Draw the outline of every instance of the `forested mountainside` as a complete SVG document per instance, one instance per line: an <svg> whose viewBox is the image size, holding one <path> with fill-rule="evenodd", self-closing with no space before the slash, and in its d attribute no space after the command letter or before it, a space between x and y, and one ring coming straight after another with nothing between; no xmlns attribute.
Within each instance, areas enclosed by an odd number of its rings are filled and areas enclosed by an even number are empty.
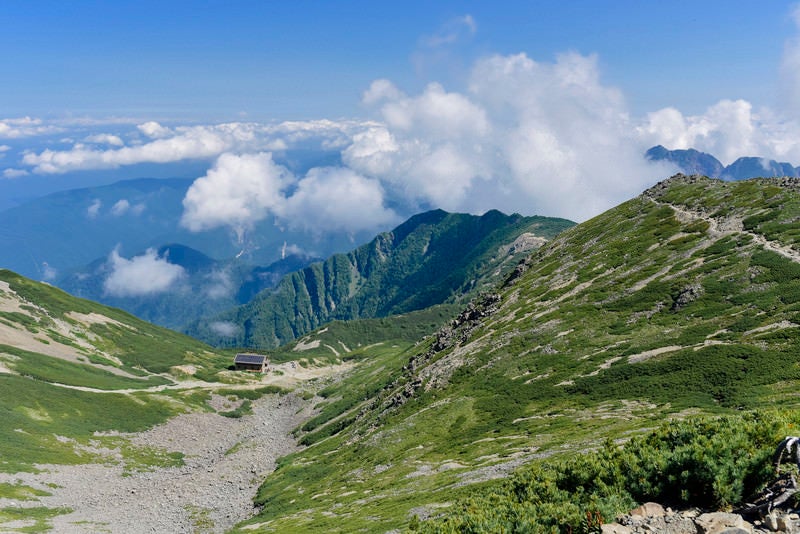
<svg viewBox="0 0 800 534"><path fill-rule="evenodd" d="M185 331L189 334L217 346L239 346L270 348L286 343L329 321L387 316L422 309L436 304L461 301L468 295L496 284L502 274L513 267L521 257L575 223L562 219L508 215L493 210L481 216L447 213L440 209L415 216L393 230L379 235L371 242L347 254L338 254L287 276L272 290L267 290L258 295L248 304L210 319L196 322Z"/></svg>

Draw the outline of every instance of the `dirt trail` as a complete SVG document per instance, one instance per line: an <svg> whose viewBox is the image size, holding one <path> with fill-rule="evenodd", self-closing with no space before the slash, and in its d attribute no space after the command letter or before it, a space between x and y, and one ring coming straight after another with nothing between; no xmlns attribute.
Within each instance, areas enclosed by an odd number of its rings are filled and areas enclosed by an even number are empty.
<svg viewBox="0 0 800 534"><path fill-rule="evenodd" d="M705 220L709 225L708 233L711 237L721 237L735 233L739 233L751 236L755 243L766 249L783 256L795 262L800 263L800 252L788 246L766 239L763 235L745 230L741 219L736 217L716 218L707 213L699 211L691 210L671 204L658 201L654 199L650 198L650 200L660 205L668 206L675 211L679 219L686 222L698 220Z"/></svg>
<svg viewBox="0 0 800 534"><path fill-rule="evenodd" d="M271 372L264 374L260 380L237 384L212 383L199 380L182 380L177 382L144 388L129 388L108 390L57 383L50 384L63 388L95 393L115 393L119 394L142 393L155 393L167 390L204 389L255 389L269 385L275 385L287 388L291 388L301 382L344 372L352 368L354 364L347 362L333 366L313 367L304 368L300 366L294 366L290 363L271 365ZM166 374L165 378L174 379Z"/></svg>

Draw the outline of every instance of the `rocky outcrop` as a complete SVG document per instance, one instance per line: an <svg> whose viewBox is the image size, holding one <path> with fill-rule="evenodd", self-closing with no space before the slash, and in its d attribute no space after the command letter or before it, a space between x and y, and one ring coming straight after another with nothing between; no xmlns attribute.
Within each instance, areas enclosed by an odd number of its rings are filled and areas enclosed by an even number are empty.
<svg viewBox="0 0 800 534"><path fill-rule="evenodd" d="M703 513L697 509L674 511L657 503L646 503L617 518L615 522L603 524L600 531L604 534L642 534L646 533L677 534L762 534L773 533L800 534L800 516L792 511L774 510L763 516L747 521L741 514L726 512L715 512Z"/></svg>

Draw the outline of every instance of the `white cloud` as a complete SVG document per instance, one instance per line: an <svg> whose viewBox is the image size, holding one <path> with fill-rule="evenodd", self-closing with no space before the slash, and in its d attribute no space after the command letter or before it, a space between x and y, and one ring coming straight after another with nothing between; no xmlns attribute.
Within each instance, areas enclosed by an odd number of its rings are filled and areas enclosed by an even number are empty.
<svg viewBox="0 0 800 534"><path fill-rule="evenodd" d="M800 124L776 117L769 109L754 111L751 104L744 100L723 100L711 106L701 115L685 116L675 108L667 108L650 113L638 128L639 135L650 145L661 144L671 149L683 149L692 148L715 155L725 166L741 156L757 156L772 159L800 162Z"/></svg>
<svg viewBox="0 0 800 534"><path fill-rule="evenodd" d="M210 299L218 299L230 297L235 289L229 272L222 270L218 271L214 271L207 276L210 284L204 288L204 292Z"/></svg>
<svg viewBox="0 0 800 534"><path fill-rule="evenodd" d="M30 174L28 171L21 169L8 168L3 170L3 177L10 179L26 176Z"/></svg>
<svg viewBox="0 0 800 534"><path fill-rule="evenodd" d="M115 216L121 216L127 213L137 216L141 214L145 210L146 206L142 203L131 205L127 199L121 199L112 206L111 210L111 214Z"/></svg>
<svg viewBox="0 0 800 534"><path fill-rule="evenodd" d="M288 256L293 255L304 256L308 256L307 252L297 244L289 244L285 241L281 249L281 259L284 259Z"/></svg>
<svg viewBox="0 0 800 534"><path fill-rule="evenodd" d="M400 192L408 200L452 210L481 212L494 208L509 212L535 213L583 219L640 191L662 176L664 168L648 164L641 156L646 147L637 137L620 91L601 84L595 56L564 54L554 63L538 63L523 54L508 56L494 56L478 61L473 69L467 94L448 92L439 84L429 84L419 96L407 97L383 79L375 83L365 94L365 104L376 106L386 125L355 135L353 144L343 152L343 161L357 172L391 185L393 192Z"/></svg>
<svg viewBox="0 0 800 534"><path fill-rule="evenodd" d="M0 120L0 138L22 138L55 133L63 130L62 128L52 125L45 124L42 120L29 117L24 117L20 118L9 118Z"/></svg>
<svg viewBox="0 0 800 534"><path fill-rule="evenodd" d="M137 129L145 135L151 138L158 139L165 138L173 135L173 131L170 129L154 121L149 121L142 124L137 125Z"/></svg>
<svg viewBox="0 0 800 534"><path fill-rule="evenodd" d="M124 143L120 137L116 135L110 134L96 134L87 137L85 141L89 143L114 146L124 146Z"/></svg>
<svg viewBox="0 0 800 534"><path fill-rule="evenodd" d="M345 168L314 168L304 177L299 179L284 167L276 164L269 153L239 155L227 153L220 156L206 175L196 180L188 190L183 202L184 208L181 224L192 231L200 231L222 226L232 227L241 242L244 234L256 223L271 216L284 225L317 233L343 230L349 232L372 229L397 220L395 213L384 205L384 191L377 180L367 178Z"/></svg>
<svg viewBox="0 0 800 534"><path fill-rule="evenodd" d="M91 204L87 209L87 215L90 219L94 219L98 216L100 208L102 207L102 201L98 199L94 199Z"/></svg>
<svg viewBox="0 0 800 534"><path fill-rule="evenodd" d="M239 330L239 326L231 322L226 322L219 321L208 324L211 330L218 335L226 337L232 337L236 335Z"/></svg>
<svg viewBox="0 0 800 534"><path fill-rule="evenodd" d="M342 231L352 233L366 229L386 227L388 224L400 222L398 216L384 205L384 192L379 182L359 175L349 169L328 167L312 169L297 185L296 191L279 206L278 214L289 226L317 233L321 232Z"/></svg>
<svg viewBox="0 0 800 534"><path fill-rule="evenodd" d="M126 213L130 208L130 203L125 199L121 199L114 204L111 209L112 215L116 216L120 216Z"/></svg>
<svg viewBox="0 0 800 534"><path fill-rule="evenodd" d="M57 276L57 270L46 262L42 262L42 279L45 281L50 281L54 280Z"/></svg>
<svg viewBox="0 0 800 534"><path fill-rule="evenodd" d="M191 231L200 231L222 226L231 226L241 240L244 232L262 219L283 200L283 190L293 182L293 176L286 168L276 164L269 153L262 153L238 155L226 153L220 156L205 176L197 179L188 190L183 201L184 212L180 223Z"/></svg>
<svg viewBox="0 0 800 534"><path fill-rule="evenodd" d="M155 122L146 122L137 126L140 132L149 138L146 142L124 146L114 142L112 148L89 146L77 142L68 150L46 149L40 152L29 152L23 156L22 163L38 174L56 174L79 170L110 169L142 163L167 163L187 160L212 159L226 152L248 152L284 150L295 145L315 141L322 146L333 147L346 145L354 133L363 130L375 124L358 121L292 121L275 124L241 123L237 122L212 125L182 126L167 128ZM102 137L108 143L112 137Z"/></svg>
<svg viewBox="0 0 800 534"><path fill-rule="evenodd" d="M134 297L161 293L169 290L187 274L181 266L169 263L167 257L159 257L155 249L148 249L145 254L128 259L121 257L117 249L111 252L108 262L111 272L104 282L104 290L107 295L118 297Z"/></svg>
<svg viewBox="0 0 800 534"><path fill-rule="evenodd" d="M5 152L9 150L10 150L11 147L7 145L0 145L0 154L1 152Z"/></svg>
<svg viewBox="0 0 800 534"><path fill-rule="evenodd" d="M422 38L422 44L427 47L436 48L453 44L459 41L473 36L477 30L477 23L471 15L468 14L455 17L447 21L435 34Z"/></svg>

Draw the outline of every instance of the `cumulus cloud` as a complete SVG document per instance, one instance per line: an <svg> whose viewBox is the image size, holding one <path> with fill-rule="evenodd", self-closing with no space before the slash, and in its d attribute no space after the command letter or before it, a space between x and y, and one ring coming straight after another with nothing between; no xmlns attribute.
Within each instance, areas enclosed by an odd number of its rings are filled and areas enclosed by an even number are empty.
<svg viewBox="0 0 800 534"><path fill-rule="evenodd" d="M121 216L127 213L137 216L141 214L146 208L145 204L139 203L140 204L131 205L127 199L121 199L112 206L111 210L111 214L115 216Z"/></svg>
<svg viewBox="0 0 800 534"><path fill-rule="evenodd" d="M136 126L138 130L148 137L158 139L169 137L174 134L172 130L154 121L149 121Z"/></svg>
<svg viewBox="0 0 800 534"><path fill-rule="evenodd" d="M741 156L758 156L781 160L800 161L800 124L777 117L768 109L754 111L750 103L744 100L722 100L698 115L685 116L676 108L666 108L648 114L638 128L639 135L651 145L661 144L671 149L683 149L692 148L713 154L726 166Z"/></svg>
<svg viewBox="0 0 800 534"><path fill-rule="evenodd" d="M240 240L244 231L249 229L257 222L264 219L283 199L283 190L293 182L292 174L285 167L275 164L270 153L262 153L238 155L226 153L220 156L206 175L194 181L183 200L184 212L180 223L191 231L200 231L223 226L230 226L236 231Z"/></svg>
<svg viewBox="0 0 800 534"><path fill-rule="evenodd" d="M102 201L98 199L94 199L91 204L87 209L87 215L91 220L97 217L102 206Z"/></svg>
<svg viewBox="0 0 800 534"><path fill-rule="evenodd" d="M336 231L352 233L365 229L384 227L389 224L399 222L396 213L384 206L384 190L378 181L361 176L349 169L328 167L312 169L297 185L295 192L278 207L277 215L290 226L314 233Z"/></svg>
<svg viewBox="0 0 800 534"><path fill-rule="evenodd" d="M397 221L396 213L384 206L384 193L379 181L358 175L351 170L342 168L314 168L303 178L298 178L286 168L275 163L270 153L245 154L241 155L227 153L220 156L206 175L194 181L183 201L184 211L180 224L192 231L201 231L223 226L232 227L241 243L245 232L258 222L272 216L283 225L315 232L344 230L350 232L379 227L389 221Z"/></svg>
<svg viewBox="0 0 800 534"><path fill-rule="evenodd" d="M95 144L117 146L123 146L124 143L120 137L116 135L110 134L97 134L89 136L85 139L86 142Z"/></svg>
<svg viewBox="0 0 800 534"><path fill-rule="evenodd" d="M596 57L576 54L561 54L554 63L538 63L524 54L486 57L474 65L466 93L448 92L439 84L429 84L419 96L407 96L385 80L376 81L366 92L364 102L376 108L385 124L355 136L352 144L343 153L343 161L357 172L390 185L394 191L417 203L453 210L480 212L493 208L582 219L640 191L661 176L665 169L646 163L641 156L646 147L637 137L620 91L601 84Z"/></svg>
<svg viewBox="0 0 800 534"><path fill-rule="evenodd" d="M110 253L108 264L111 271L104 283L104 290L107 295L118 297L133 297L151 295L168 291L187 274L181 266L169 263L167 257L159 257L156 250L148 249L145 254L128 259L121 257L117 249Z"/></svg>

